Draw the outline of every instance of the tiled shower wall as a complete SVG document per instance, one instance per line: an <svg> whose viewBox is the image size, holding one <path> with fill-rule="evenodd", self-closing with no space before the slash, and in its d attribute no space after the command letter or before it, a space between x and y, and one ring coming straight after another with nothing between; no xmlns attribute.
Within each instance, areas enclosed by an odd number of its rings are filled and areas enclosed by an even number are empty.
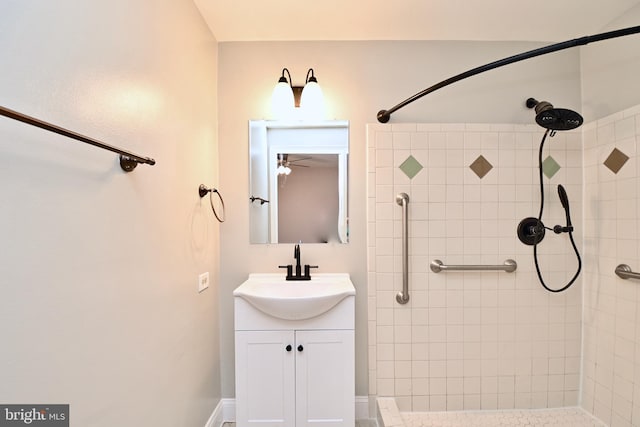
<svg viewBox="0 0 640 427"><path fill-rule="evenodd" d="M611 426L640 426L640 329L637 325L640 318L640 281L619 279L613 272L618 264L627 264L635 271L640 271L639 215L640 209L640 172L638 168L637 144L640 137L640 105L584 126L585 204L585 272L584 276L585 296L584 322L585 334L582 406Z"/></svg>
<svg viewBox="0 0 640 427"><path fill-rule="evenodd" d="M565 293L553 294L545 291L537 281L531 247L520 243L516 236L517 225L524 217L537 216L540 200L538 182L538 147L545 130L537 126L450 124L368 125L368 266L370 395L395 397L401 411L528 408L539 408L578 405L581 362L581 279ZM546 203L543 219L548 226L564 223L564 213L558 200L556 185L561 182L569 193L574 224L582 224L582 148L580 131L560 132L546 141L544 154ZM559 288L573 275L577 265L566 234L558 236L550 232L538 248L542 272L550 287ZM394 202L398 192L409 194L409 224L410 302L404 306L397 303L394 295L402 288L401 259L401 207ZM502 264L507 258L518 261L517 272L430 272L429 263L436 258L447 264ZM574 236L579 244L583 232L578 228Z"/></svg>

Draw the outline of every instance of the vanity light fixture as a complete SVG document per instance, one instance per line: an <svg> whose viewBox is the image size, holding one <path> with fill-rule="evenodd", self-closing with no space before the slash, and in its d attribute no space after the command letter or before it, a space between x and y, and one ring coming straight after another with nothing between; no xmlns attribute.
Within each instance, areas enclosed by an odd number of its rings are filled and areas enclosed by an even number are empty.
<svg viewBox="0 0 640 427"><path fill-rule="evenodd" d="M281 76L272 93L272 113L275 119L324 119L324 101L322 91L314 74L314 70L310 68L307 73L304 86L293 86L291 75L287 68L283 68Z"/></svg>

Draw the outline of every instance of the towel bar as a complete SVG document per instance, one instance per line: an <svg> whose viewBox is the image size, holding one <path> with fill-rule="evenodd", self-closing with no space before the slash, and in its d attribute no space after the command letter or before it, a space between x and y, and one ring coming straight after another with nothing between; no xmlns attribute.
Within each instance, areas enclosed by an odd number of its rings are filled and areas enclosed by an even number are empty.
<svg viewBox="0 0 640 427"><path fill-rule="evenodd" d="M0 115L33 126L79 141L119 154L120 164L121 168L127 172L133 171L138 164L142 164L155 165L155 160L151 158L138 155L107 144L103 142L75 132L69 130L22 113L0 106Z"/></svg>

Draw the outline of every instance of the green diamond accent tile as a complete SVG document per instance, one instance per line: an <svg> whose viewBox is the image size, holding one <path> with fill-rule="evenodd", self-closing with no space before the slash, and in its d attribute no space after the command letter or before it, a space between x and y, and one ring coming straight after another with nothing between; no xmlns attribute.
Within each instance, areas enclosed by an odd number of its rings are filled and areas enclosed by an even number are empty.
<svg viewBox="0 0 640 427"><path fill-rule="evenodd" d="M488 162L481 154L469 167L481 180L493 167L490 162Z"/></svg>
<svg viewBox="0 0 640 427"><path fill-rule="evenodd" d="M545 176L550 179L560 170L561 166L550 156L548 156L543 162L542 164L543 172Z"/></svg>
<svg viewBox="0 0 640 427"><path fill-rule="evenodd" d="M417 175L424 167L411 155L398 167L411 179Z"/></svg>
<svg viewBox="0 0 640 427"><path fill-rule="evenodd" d="M628 161L629 157L622 152L616 148L614 149L605 161L604 165L616 174L617 174L627 161Z"/></svg>

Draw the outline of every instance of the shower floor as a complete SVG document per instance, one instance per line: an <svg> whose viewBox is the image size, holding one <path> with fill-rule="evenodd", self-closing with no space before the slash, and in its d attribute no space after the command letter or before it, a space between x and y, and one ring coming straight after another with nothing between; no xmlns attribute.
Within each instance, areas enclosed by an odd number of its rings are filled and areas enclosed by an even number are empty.
<svg viewBox="0 0 640 427"><path fill-rule="evenodd" d="M590 415L585 411L578 407L545 409L515 410L450 411L444 412L410 412L402 413L398 412L397 407L393 398L378 398L378 404L379 418L378 422L380 427L497 427L501 426L516 427L524 426L531 427L606 427L606 425Z"/></svg>

